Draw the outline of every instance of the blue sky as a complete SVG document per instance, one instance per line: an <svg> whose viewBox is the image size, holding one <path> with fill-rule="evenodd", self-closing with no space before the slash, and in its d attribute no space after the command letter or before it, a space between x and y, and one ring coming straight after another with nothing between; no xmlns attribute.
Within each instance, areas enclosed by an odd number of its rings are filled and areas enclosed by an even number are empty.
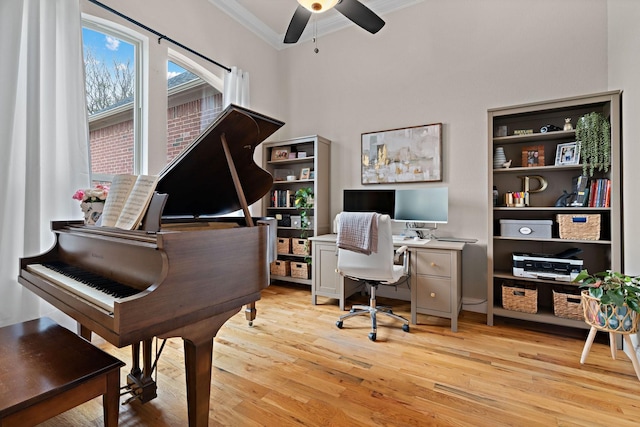
<svg viewBox="0 0 640 427"><path fill-rule="evenodd" d="M119 64L124 63L134 64L134 46L127 42L84 27L82 35L85 49L90 48L97 60L105 61L108 66L112 68L114 60ZM185 70L169 61L168 68L168 76L171 77L185 71Z"/></svg>

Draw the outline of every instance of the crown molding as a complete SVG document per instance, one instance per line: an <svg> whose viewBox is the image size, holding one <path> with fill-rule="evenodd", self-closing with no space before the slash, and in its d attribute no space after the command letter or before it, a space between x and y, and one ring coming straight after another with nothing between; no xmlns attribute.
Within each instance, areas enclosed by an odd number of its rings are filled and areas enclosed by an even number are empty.
<svg viewBox="0 0 640 427"><path fill-rule="evenodd" d="M257 17L235 0L207 0L212 4L244 26L276 49L281 50L302 43L312 40L313 36L312 25L308 25L302 34L299 41L295 44L283 44L284 33L279 34L273 30ZM334 13L328 16L320 18L316 18L317 34L318 37L335 32L355 24L339 13ZM422 2L425 0L371 0L365 5L377 14L381 16ZM282 17L288 21L292 17Z"/></svg>

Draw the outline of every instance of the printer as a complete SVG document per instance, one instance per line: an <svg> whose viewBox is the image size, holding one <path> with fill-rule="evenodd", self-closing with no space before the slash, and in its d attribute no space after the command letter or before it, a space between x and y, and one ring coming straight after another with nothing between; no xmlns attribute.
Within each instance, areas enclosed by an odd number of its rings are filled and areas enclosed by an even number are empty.
<svg viewBox="0 0 640 427"><path fill-rule="evenodd" d="M557 255L541 254L513 253L513 275L518 277L533 278L551 280L569 282L574 280L583 268L583 260L571 258L564 258Z"/></svg>

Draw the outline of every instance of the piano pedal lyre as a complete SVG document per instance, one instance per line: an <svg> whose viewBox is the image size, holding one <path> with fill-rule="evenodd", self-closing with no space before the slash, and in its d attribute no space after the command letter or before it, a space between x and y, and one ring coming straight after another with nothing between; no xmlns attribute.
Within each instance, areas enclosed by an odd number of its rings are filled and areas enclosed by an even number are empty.
<svg viewBox="0 0 640 427"><path fill-rule="evenodd" d="M152 339L143 340L143 366L141 370L140 365L140 342L132 344L132 367L130 372L127 376L127 384L120 389L125 390L121 395L131 394L131 396L123 402L123 406L137 399L141 401L141 403L145 403L157 397L157 363L167 340L165 338L158 349L158 340L156 337L156 350L155 359L151 365L151 353ZM155 371L155 378L152 377Z"/></svg>

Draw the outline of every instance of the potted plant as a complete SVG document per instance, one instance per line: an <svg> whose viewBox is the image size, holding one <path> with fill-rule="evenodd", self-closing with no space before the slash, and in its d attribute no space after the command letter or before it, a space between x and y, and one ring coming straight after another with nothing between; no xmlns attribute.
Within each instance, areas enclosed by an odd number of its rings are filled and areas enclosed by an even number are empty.
<svg viewBox="0 0 640 427"><path fill-rule="evenodd" d="M577 140L580 144L580 148L583 166L583 175L587 175L587 169L590 177L597 167L599 171L608 171L610 165L611 151L611 130L609 121L600 113L596 112L591 112L581 117L577 122L575 131Z"/></svg>
<svg viewBox="0 0 640 427"><path fill-rule="evenodd" d="M592 326L605 330L629 333L637 331L638 321L638 313L640 313L640 277L631 276L609 270L593 274L589 274L587 270L582 270L573 281L581 282L580 287L585 289L582 293L582 299L584 306L585 321Z"/></svg>
<svg viewBox="0 0 640 427"><path fill-rule="evenodd" d="M309 250L308 231L310 227L309 213L313 210L314 202L313 197L314 195L312 187L304 187L297 190L294 196L294 205L299 210L301 219L301 227L302 231L300 235L300 239L306 239L305 244L304 251L307 255L305 258L306 263L311 265L311 258L308 254L311 252Z"/></svg>
<svg viewBox="0 0 640 427"><path fill-rule="evenodd" d="M299 210L301 218L301 226L302 230L301 237L305 239L308 235L307 231L309 228L309 214L313 208L313 197L314 195L312 187L304 187L297 190L295 194L295 198L294 203L295 207Z"/></svg>

